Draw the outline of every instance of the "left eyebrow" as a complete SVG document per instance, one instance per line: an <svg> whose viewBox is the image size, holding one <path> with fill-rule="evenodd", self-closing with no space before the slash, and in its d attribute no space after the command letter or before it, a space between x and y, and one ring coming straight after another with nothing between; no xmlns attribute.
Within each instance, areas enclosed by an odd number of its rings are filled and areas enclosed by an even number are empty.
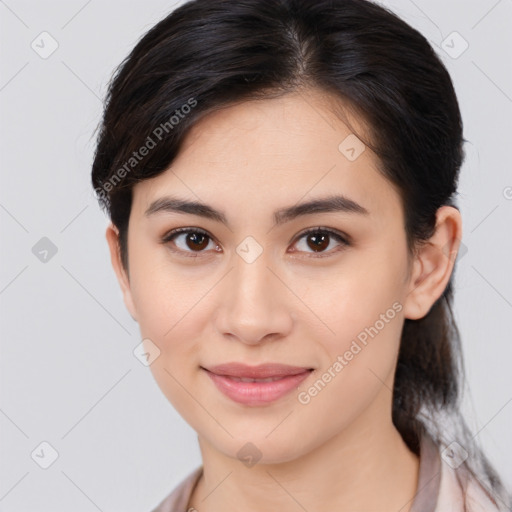
<svg viewBox="0 0 512 512"><path fill-rule="evenodd" d="M318 213L340 212L347 213L354 213L362 215L369 215L369 211L358 203L342 195L336 195L315 199L305 203L300 203L296 205L278 210L274 214L274 225L278 225L292 220L300 216Z"/></svg>
<svg viewBox="0 0 512 512"><path fill-rule="evenodd" d="M369 215L369 211L364 207L358 203L342 195L336 195L323 198L314 199L308 202L302 203L276 210L273 215L274 222L274 226L293 220L301 216L319 213L339 212L348 213L354 213L362 215ZM195 201L190 201L178 198L166 196L153 201L145 212L145 216L150 216L160 212L166 212L190 214L199 216L222 223L229 227L229 223L225 214L209 205Z"/></svg>

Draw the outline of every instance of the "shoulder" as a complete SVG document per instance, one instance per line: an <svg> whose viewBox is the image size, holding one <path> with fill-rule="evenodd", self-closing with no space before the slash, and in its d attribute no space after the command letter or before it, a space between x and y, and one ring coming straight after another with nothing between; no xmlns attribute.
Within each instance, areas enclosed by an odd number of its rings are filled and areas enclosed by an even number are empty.
<svg viewBox="0 0 512 512"><path fill-rule="evenodd" d="M421 438L420 453L420 465L418 487L418 491L411 508L411 512L511 512L510 503L504 504L503 497L495 496L487 490L486 485L479 481L457 455L457 450L442 443L438 445L429 434L425 433Z"/></svg>
<svg viewBox="0 0 512 512"><path fill-rule="evenodd" d="M195 469L180 482L169 495L162 500L151 512L187 512L186 508L193 489L198 481L204 467L200 466Z"/></svg>
<svg viewBox="0 0 512 512"><path fill-rule="evenodd" d="M453 468L444 461L441 465L441 478L437 504L435 512L443 512L447 510L465 512L502 512L504 510L498 503L479 481L462 466L458 468Z"/></svg>

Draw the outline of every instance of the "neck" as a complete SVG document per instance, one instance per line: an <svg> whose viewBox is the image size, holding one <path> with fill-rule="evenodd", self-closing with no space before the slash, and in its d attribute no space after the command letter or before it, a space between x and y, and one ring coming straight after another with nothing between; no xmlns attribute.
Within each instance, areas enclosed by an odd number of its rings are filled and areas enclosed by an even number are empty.
<svg viewBox="0 0 512 512"><path fill-rule="evenodd" d="M293 460L274 464L259 463L248 468L238 460L221 453L204 438L199 437L199 441L203 463L203 473L190 499L189 506L201 512L219 511L232 512L241 510L252 512L271 509L287 512L296 512L301 508L307 510L337 510L341 511L370 510L408 512L417 489L419 469L419 458L410 451L389 417L383 422L382 408L375 407L368 410L355 422L320 446Z"/></svg>

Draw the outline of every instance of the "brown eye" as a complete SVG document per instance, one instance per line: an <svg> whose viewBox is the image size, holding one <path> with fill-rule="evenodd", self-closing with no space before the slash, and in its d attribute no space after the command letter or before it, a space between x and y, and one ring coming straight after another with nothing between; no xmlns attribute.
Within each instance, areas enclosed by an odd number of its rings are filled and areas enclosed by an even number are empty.
<svg viewBox="0 0 512 512"><path fill-rule="evenodd" d="M201 250L205 248L208 244L208 236L200 233L192 232L187 234L185 238L185 242L190 249L194 250Z"/></svg>
<svg viewBox="0 0 512 512"><path fill-rule="evenodd" d="M348 239L329 229L317 228L313 228L303 233L298 239L294 252L319 253L319 255L313 257L323 257L323 253L327 253L326 256L343 248L350 245ZM330 247L336 246L336 242L339 249L327 250ZM301 242L304 238L304 243Z"/></svg>
<svg viewBox="0 0 512 512"><path fill-rule="evenodd" d="M180 228L171 231L162 238L162 243L169 244L172 251L190 257L198 257L203 253L207 253L208 248L220 252L221 250L208 233L198 228ZM338 251L343 248L350 245L349 239L332 230L317 227L304 232L298 239L292 252L303 252L312 254L315 257L320 257L327 256ZM301 242L304 238L305 243Z"/></svg>
<svg viewBox="0 0 512 512"><path fill-rule="evenodd" d="M306 238L307 240L308 247L312 248L312 250L316 252L325 250L329 245L330 238L328 234L320 233L308 234Z"/></svg>
<svg viewBox="0 0 512 512"><path fill-rule="evenodd" d="M172 231L165 235L162 240L162 243L172 245L177 248L170 248L174 252L182 253L187 256L195 257L194 253L200 254L207 251L206 250L211 243L214 249L218 250L211 237L203 230L196 228L180 228Z"/></svg>

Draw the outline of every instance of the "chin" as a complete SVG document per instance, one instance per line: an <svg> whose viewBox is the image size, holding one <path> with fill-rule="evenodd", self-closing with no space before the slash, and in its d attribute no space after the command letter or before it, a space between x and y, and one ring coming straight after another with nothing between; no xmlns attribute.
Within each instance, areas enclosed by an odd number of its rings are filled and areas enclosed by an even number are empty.
<svg viewBox="0 0 512 512"><path fill-rule="evenodd" d="M303 438L299 444L284 431L282 436L276 435L274 439L265 438L266 434L256 434L252 436L245 431L244 435L239 437L235 435L235 439L210 440L209 443L217 450L221 452L226 456L238 460L249 468L256 464L261 465L270 465L287 463L292 462L309 452L308 447L304 445Z"/></svg>

